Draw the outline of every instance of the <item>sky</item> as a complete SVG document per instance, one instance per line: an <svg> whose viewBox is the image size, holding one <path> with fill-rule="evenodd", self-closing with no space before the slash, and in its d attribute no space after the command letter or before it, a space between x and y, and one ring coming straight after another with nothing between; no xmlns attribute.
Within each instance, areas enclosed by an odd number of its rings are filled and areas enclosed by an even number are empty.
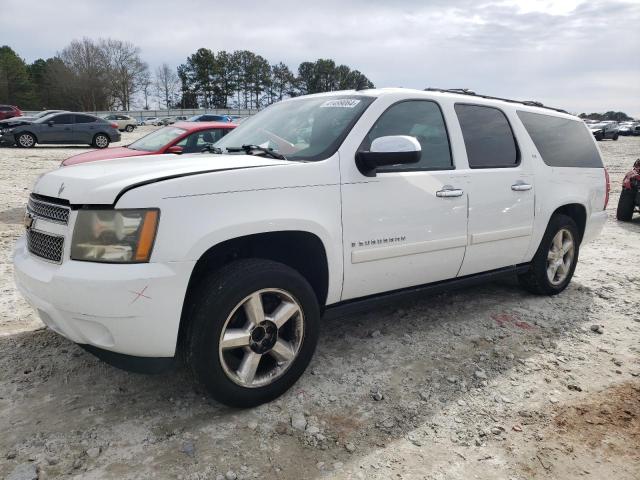
<svg viewBox="0 0 640 480"><path fill-rule="evenodd" d="M273 64L282 61L294 70L301 61L329 58L359 70L369 77L377 87L440 88L467 88L483 94L538 101L577 113L616 110L640 117L640 0L432 0L353 0L292 1L238 0L219 2L200 0L108 0L46 0L24 9L24 0L2 0L0 12L0 44L8 44L27 61L50 57L76 37L113 38L131 41L141 48L142 57L153 68L164 62L176 67L200 47L228 51L247 49L263 56Z"/></svg>

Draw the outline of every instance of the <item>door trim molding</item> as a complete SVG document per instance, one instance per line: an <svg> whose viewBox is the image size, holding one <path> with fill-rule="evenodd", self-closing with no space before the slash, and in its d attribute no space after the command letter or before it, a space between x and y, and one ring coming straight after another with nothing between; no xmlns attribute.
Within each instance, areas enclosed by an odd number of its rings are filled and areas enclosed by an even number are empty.
<svg viewBox="0 0 640 480"><path fill-rule="evenodd" d="M354 264L385 259L418 254L461 247L465 247L467 242L467 235L434 240L398 245L384 246L353 251L351 254L351 263Z"/></svg>
<svg viewBox="0 0 640 480"><path fill-rule="evenodd" d="M533 226L524 226L515 228L494 231L471 234L469 236L469 245L473 245L490 242L515 238L529 236L532 234Z"/></svg>

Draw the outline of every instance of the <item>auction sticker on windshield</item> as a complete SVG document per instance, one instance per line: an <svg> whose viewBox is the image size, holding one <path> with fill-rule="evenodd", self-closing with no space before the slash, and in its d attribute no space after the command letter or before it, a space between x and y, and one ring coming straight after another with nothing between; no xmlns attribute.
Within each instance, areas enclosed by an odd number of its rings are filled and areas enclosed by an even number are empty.
<svg viewBox="0 0 640 480"><path fill-rule="evenodd" d="M329 100L320 105L321 108L353 108L360 103L360 100L354 99L337 99L333 100Z"/></svg>

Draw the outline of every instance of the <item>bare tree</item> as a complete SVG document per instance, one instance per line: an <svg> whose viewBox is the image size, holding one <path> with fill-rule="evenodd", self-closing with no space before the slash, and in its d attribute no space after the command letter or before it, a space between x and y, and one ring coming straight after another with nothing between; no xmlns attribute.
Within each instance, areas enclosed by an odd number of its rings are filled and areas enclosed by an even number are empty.
<svg viewBox="0 0 640 480"><path fill-rule="evenodd" d="M169 109L173 103L179 84L179 79L175 71L167 64L164 63L156 69L156 91L159 98L163 103L164 101L165 108Z"/></svg>
<svg viewBox="0 0 640 480"><path fill-rule="evenodd" d="M99 44L88 38L84 38L80 40L74 40L60 52L60 57L73 75L73 83L72 88L76 93L77 102L82 110L102 110L110 107L109 84L108 80L109 62L103 50Z"/></svg>
<svg viewBox="0 0 640 480"><path fill-rule="evenodd" d="M110 92L116 104L117 102L123 110L129 110L132 97L141 89L146 73L148 73L148 66L140 57L140 49L131 43L119 40L110 39L100 40L100 46L107 61L108 69L108 77Z"/></svg>
<svg viewBox="0 0 640 480"><path fill-rule="evenodd" d="M142 75L140 81L140 86L141 90L144 100L144 110L149 110L149 98L151 94L151 90L153 83L149 70L147 69Z"/></svg>

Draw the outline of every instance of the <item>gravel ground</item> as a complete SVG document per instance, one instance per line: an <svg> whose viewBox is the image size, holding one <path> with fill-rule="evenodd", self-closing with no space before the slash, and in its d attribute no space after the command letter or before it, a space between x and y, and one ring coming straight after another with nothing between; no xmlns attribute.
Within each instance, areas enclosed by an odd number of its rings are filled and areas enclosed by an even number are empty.
<svg viewBox="0 0 640 480"><path fill-rule="evenodd" d="M624 225L613 218L623 174L640 154L640 136L600 143L612 181L611 217L599 239L583 247L574 280L566 291L553 298L526 295L512 280L490 284L324 323L318 350L307 373L287 394L272 403L248 411L233 410L212 402L194 386L184 368L158 376L131 375L103 364L72 343L46 329L14 289L10 253L18 234L29 189L38 175L85 148L42 147L29 150L0 148L0 182L2 194L0 229L0 478L55 478L300 479L305 478L368 479L530 479L609 478L619 480L640 478L640 272L636 261L640 242L640 217ZM123 135L123 143L128 143L147 129Z"/></svg>

